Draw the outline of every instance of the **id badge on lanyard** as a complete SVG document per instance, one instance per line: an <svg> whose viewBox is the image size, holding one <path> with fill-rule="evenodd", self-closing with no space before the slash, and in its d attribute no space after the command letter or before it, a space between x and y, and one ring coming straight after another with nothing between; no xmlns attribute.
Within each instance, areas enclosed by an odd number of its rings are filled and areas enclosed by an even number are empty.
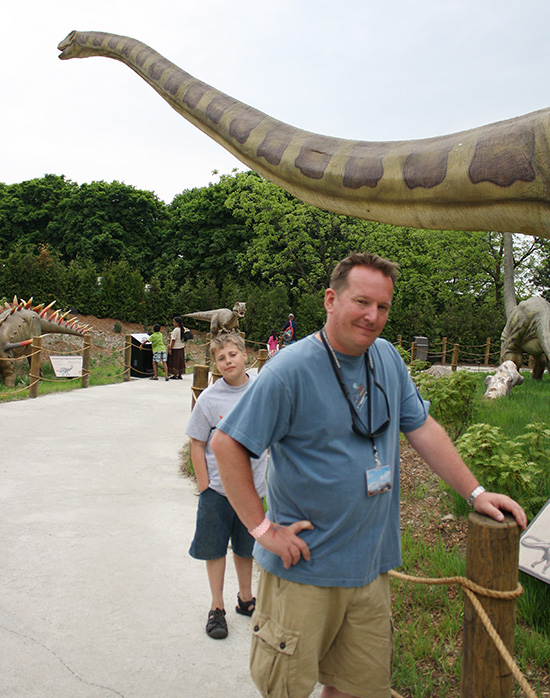
<svg viewBox="0 0 550 698"><path fill-rule="evenodd" d="M392 489L392 484L391 469L390 465L383 465L379 464L374 468L366 471L367 493L369 497L389 491Z"/></svg>

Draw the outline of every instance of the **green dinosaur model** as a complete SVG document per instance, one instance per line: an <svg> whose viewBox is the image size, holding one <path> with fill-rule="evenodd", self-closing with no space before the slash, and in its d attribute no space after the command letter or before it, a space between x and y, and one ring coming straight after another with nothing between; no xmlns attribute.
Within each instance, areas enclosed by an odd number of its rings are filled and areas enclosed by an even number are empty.
<svg viewBox="0 0 550 698"><path fill-rule="evenodd" d="M451 135L414 141L366 142L322 136L294 128L226 95L186 73L151 48L134 39L107 33L72 31L58 46L62 60L78 57L102 56L122 61L147 82L179 113L259 174L310 204L338 213L394 225L431 229L510 231L550 238L550 109Z"/></svg>
<svg viewBox="0 0 550 698"><path fill-rule="evenodd" d="M532 297L519 303L511 312L501 336L501 350L500 363L511 359L519 370L523 364L523 352L533 356L533 364L532 377L536 380L541 380L550 360L550 303L540 297Z"/></svg>
<svg viewBox="0 0 550 698"><path fill-rule="evenodd" d="M0 372L3 376L5 385L9 387L14 387L15 383L14 359L23 356L30 356L33 337L49 333L61 333L82 336L88 332L90 328L79 324L75 319L67 321L64 320L69 311L61 315L58 310L47 315L55 301L46 306L32 306L32 298L28 301L19 301L14 296L13 303L4 303L4 308L0 313Z"/></svg>
<svg viewBox="0 0 550 698"><path fill-rule="evenodd" d="M239 319L244 317L246 309L246 303L242 302L236 302L232 310L224 308L207 311L200 311L186 314L183 316L210 322L210 331L213 337L225 332L235 331L239 325Z"/></svg>
<svg viewBox="0 0 550 698"><path fill-rule="evenodd" d="M523 354L529 354L533 359L532 378L540 381L550 361L550 304L544 298L534 296L517 304L514 286L514 268L512 235L506 234L504 238L504 302L507 321L501 336L501 347L500 362L513 361L519 371L523 363Z"/></svg>

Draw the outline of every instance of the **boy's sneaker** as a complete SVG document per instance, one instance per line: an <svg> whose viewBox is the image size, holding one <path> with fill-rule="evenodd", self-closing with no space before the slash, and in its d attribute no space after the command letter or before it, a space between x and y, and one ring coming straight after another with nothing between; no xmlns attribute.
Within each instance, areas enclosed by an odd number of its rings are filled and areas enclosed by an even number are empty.
<svg viewBox="0 0 550 698"><path fill-rule="evenodd" d="M217 608L209 611L207 624L206 627L206 632L208 636L214 639L225 639L228 635L227 623L225 617L225 610Z"/></svg>

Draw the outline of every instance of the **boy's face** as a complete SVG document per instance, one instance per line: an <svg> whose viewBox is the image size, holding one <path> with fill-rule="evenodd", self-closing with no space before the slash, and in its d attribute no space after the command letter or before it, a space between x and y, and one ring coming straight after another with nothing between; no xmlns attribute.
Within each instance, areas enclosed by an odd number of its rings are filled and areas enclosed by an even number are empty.
<svg viewBox="0 0 550 698"><path fill-rule="evenodd" d="M215 352L215 362L218 369L224 379L231 385L235 385L243 382L246 376L245 367L247 356L246 352L243 353L234 343L230 342Z"/></svg>

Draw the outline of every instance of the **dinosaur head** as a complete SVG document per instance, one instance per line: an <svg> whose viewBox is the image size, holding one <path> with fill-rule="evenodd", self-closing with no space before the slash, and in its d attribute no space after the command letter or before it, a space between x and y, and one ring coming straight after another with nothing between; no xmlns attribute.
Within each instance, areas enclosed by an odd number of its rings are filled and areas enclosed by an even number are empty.
<svg viewBox="0 0 550 698"><path fill-rule="evenodd" d="M239 318L243 318L245 314L246 310L246 303L244 302L236 302L233 308L233 312L237 314Z"/></svg>

